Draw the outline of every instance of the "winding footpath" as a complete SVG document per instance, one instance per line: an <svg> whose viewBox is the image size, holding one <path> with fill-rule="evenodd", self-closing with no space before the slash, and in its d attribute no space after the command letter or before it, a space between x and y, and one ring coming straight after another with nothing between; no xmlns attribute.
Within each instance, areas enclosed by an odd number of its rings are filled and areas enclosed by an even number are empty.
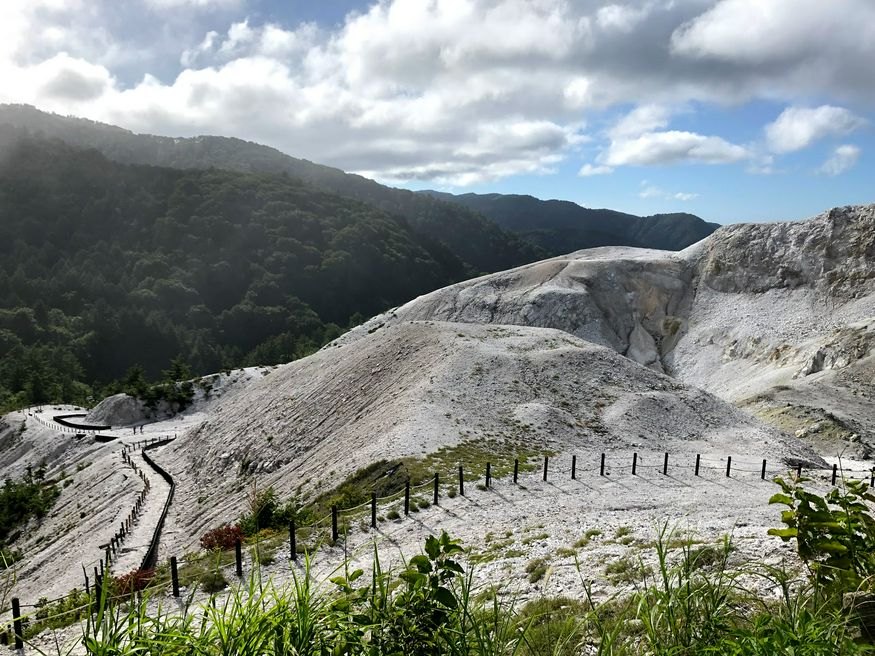
<svg viewBox="0 0 875 656"><path fill-rule="evenodd" d="M170 490L170 486L151 466L143 457L141 449L130 452L131 458L140 471L144 471L149 481L149 490L141 510L133 524L130 532L125 536L110 565L110 571L117 576L139 569L148 550L155 533L161 529L159 525Z"/></svg>

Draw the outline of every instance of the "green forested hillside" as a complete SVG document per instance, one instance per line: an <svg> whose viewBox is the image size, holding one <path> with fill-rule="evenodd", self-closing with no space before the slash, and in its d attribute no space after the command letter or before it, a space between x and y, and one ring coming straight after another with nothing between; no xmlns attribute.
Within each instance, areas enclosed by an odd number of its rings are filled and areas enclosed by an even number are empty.
<svg viewBox="0 0 875 656"><path fill-rule="evenodd" d="M455 195L427 190L421 194L459 205L483 215L508 231L553 255L565 254L580 249L611 245L624 245L669 250L680 250L708 236L719 226L705 221L695 215L683 213L661 214L643 217L607 209L590 209L568 201L538 199L531 196L510 194L470 194Z"/></svg>
<svg viewBox="0 0 875 656"><path fill-rule="evenodd" d="M104 385L139 363L153 379L179 355L199 374L244 364L265 364L286 361L311 350L339 332L339 327L469 275L471 267L440 243L414 230L405 220L365 204L320 191L286 175L248 174L216 170L184 170L114 163L96 151L77 149L57 140L36 139L8 126L0 126L0 401L5 407L59 399L83 403L96 387Z"/></svg>
<svg viewBox="0 0 875 656"><path fill-rule="evenodd" d="M43 112L29 105L0 105L0 121L43 137L56 137L71 145L96 149L112 161L188 169L214 168L252 173L286 173L310 185L341 196L364 202L385 212L402 216L420 234L443 243L469 266L469 276L506 269L543 258L547 253L468 208L407 190L388 187L367 178L291 156L267 146L234 138L215 136L177 138L134 133L116 126Z"/></svg>

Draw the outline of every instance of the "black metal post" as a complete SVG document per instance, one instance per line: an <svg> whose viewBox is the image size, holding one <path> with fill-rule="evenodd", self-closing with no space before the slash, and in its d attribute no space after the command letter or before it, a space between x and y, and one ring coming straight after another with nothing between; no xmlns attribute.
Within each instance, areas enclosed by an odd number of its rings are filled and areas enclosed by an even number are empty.
<svg viewBox="0 0 875 656"><path fill-rule="evenodd" d="M663 475L667 475L669 456L669 452L664 452Z"/></svg>
<svg viewBox="0 0 875 656"><path fill-rule="evenodd" d="M697 453L696 457L695 470L695 476L699 476L700 468L701 455Z"/></svg>
<svg viewBox="0 0 875 656"><path fill-rule="evenodd" d="M636 475L637 467L637 462L638 456L637 452L633 452L632 471L632 475Z"/></svg>
<svg viewBox="0 0 875 656"><path fill-rule="evenodd" d="M18 650L23 650L23 638L22 625L20 611L19 599L16 597L11 600L12 607L13 623L15 642L15 648Z"/></svg>
<svg viewBox="0 0 875 656"><path fill-rule="evenodd" d="M605 475L605 453L601 453L600 473L600 477Z"/></svg>
<svg viewBox="0 0 875 656"><path fill-rule="evenodd" d="M178 598L180 596L178 575L177 560L175 556L171 556L170 561L171 576L172 588L172 592L173 596Z"/></svg>
<svg viewBox="0 0 875 656"><path fill-rule="evenodd" d="M726 477L730 477L731 469L731 463L732 459L731 456L728 456L727 459L726 473Z"/></svg>
<svg viewBox="0 0 875 656"><path fill-rule="evenodd" d="M290 558L293 562L297 560L296 530L296 521L294 517L290 520L289 528L290 550Z"/></svg>
<svg viewBox="0 0 875 656"><path fill-rule="evenodd" d="M514 466L513 481L515 484L518 482L519 460L515 458L514 462Z"/></svg>
<svg viewBox="0 0 875 656"><path fill-rule="evenodd" d="M236 573L237 577L242 577L243 573L242 564L242 547L241 540L237 539L235 543L235 551Z"/></svg>
<svg viewBox="0 0 875 656"><path fill-rule="evenodd" d="M434 494L433 502L434 506L439 504L439 473L435 471L434 478L434 485L433 496Z"/></svg>
<svg viewBox="0 0 875 656"><path fill-rule="evenodd" d="M763 480L765 479L767 463L767 462L766 458L762 460L761 479Z"/></svg>
<svg viewBox="0 0 875 656"><path fill-rule="evenodd" d="M464 485L463 470L463 466L459 464L459 492L460 496L464 496Z"/></svg>
<svg viewBox="0 0 875 656"><path fill-rule="evenodd" d="M409 477L405 482L404 507L404 512L405 516L409 516L410 506L410 482Z"/></svg>
<svg viewBox="0 0 875 656"><path fill-rule="evenodd" d="M331 508L332 537L332 542L335 543L337 542L339 536L338 527L338 515L337 506L333 505Z"/></svg>
<svg viewBox="0 0 875 656"><path fill-rule="evenodd" d="M376 529L377 525L377 493L372 491L371 500L371 527Z"/></svg>
<svg viewBox="0 0 875 656"><path fill-rule="evenodd" d="M545 456L544 459L543 477L543 481L547 482L548 462L548 456Z"/></svg>
<svg viewBox="0 0 875 656"><path fill-rule="evenodd" d="M485 481L485 486L488 490L489 489L491 480L491 463L487 462L486 464Z"/></svg>
<svg viewBox="0 0 875 656"><path fill-rule="evenodd" d="M835 486L837 477L837 464L833 464L832 470L831 485Z"/></svg>
<svg viewBox="0 0 875 656"><path fill-rule="evenodd" d="M572 480L576 480L576 455L572 455L571 476Z"/></svg>

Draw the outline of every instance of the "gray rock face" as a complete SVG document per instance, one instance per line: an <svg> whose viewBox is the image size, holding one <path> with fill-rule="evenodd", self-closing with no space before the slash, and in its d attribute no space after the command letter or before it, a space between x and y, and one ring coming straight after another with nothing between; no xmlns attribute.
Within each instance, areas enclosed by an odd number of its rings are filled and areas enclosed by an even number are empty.
<svg viewBox="0 0 875 656"><path fill-rule="evenodd" d="M778 387L791 386L823 373L817 383L823 390L839 384L833 372L867 366L875 345L868 324L875 325L875 205L837 208L803 222L730 225L679 253L619 247L591 249L457 284L421 297L371 321L341 338L338 343L351 343L376 328L407 321L446 321L553 328L610 348L644 366L660 371L739 403ZM875 442L875 427L863 419L851 423L864 439ZM839 401L844 395L824 394L831 399L821 410L845 415ZM810 388L796 400L806 406L812 403ZM875 415L871 407L855 408L855 414ZM866 398L860 382L855 399ZM866 380L865 371L849 379Z"/></svg>
<svg viewBox="0 0 875 656"><path fill-rule="evenodd" d="M123 393L106 398L88 412L85 423L110 425L115 426L123 426L139 424L146 420L146 409L142 401Z"/></svg>
<svg viewBox="0 0 875 656"><path fill-rule="evenodd" d="M88 412L85 423L103 424L114 426L129 426L138 425L148 422L173 416L175 412L166 401L159 402L155 408L149 408L140 400L123 393L106 398Z"/></svg>
<svg viewBox="0 0 875 656"><path fill-rule="evenodd" d="M768 224L740 224L721 228L705 241L705 253L698 265L701 282L718 291L730 293L755 293L777 288L788 289L807 287L817 290L825 296L841 298L858 298L872 293L875 284L875 205L836 208L809 221Z"/></svg>

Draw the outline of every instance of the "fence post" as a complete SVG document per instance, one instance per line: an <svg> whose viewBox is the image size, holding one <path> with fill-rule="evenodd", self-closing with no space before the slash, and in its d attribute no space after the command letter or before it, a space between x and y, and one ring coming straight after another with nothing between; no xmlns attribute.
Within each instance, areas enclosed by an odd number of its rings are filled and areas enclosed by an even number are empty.
<svg viewBox="0 0 875 656"><path fill-rule="evenodd" d="M699 476L700 467L701 455L702 454L697 454L696 456L695 471L695 476Z"/></svg>
<svg viewBox="0 0 875 656"><path fill-rule="evenodd" d="M487 462L486 464L485 481L485 486L488 490L490 486L491 472L491 463Z"/></svg>
<svg viewBox="0 0 875 656"><path fill-rule="evenodd" d="M372 491L371 500L371 527L376 529L377 525L377 493Z"/></svg>
<svg viewBox="0 0 875 656"><path fill-rule="evenodd" d="M801 478L802 476L802 464L800 461L797 465L797 480Z"/></svg>
<svg viewBox="0 0 875 656"><path fill-rule="evenodd" d="M576 455L572 455L571 476L572 480L576 480Z"/></svg>
<svg viewBox="0 0 875 656"><path fill-rule="evenodd" d="M513 481L515 484L518 482L519 460L515 458L514 462L514 466Z"/></svg>
<svg viewBox="0 0 875 656"><path fill-rule="evenodd" d="M544 459L543 480L543 481L547 482L548 461L548 456L545 456Z"/></svg>
<svg viewBox="0 0 875 656"><path fill-rule="evenodd" d="M410 482L409 477L405 482L404 508L404 512L405 516L409 516L410 504Z"/></svg>
<svg viewBox="0 0 875 656"><path fill-rule="evenodd" d="M605 475L605 453L601 453L600 473L600 477Z"/></svg>
<svg viewBox="0 0 875 656"><path fill-rule="evenodd" d="M20 609L19 600L17 597L11 599L12 607L12 612L14 623L13 622L15 642L15 648L18 650L23 650L23 640L22 625L20 617Z"/></svg>
<svg viewBox="0 0 875 656"><path fill-rule="evenodd" d="M870 488L875 487L875 467L873 467L871 471L870 480Z"/></svg>
<svg viewBox="0 0 875 656"><path fill-rule="evenodd" d="M175 556L171 556L170 559L171 581L172 585L172 591L173 597L177 598L180 596L179 585L178 573L177 560Z"/></svg>
<svg viewBox="0 0 875 656"><path fill-rule="evenodd" d="M637 460L638 456L637 452L633 452L632 471L632 475L636 475L637 465Z"/></svg>
<svg viewBox="0 0 875 656"><path fill-rule="evenodd" d="M663 471L663 475L667 475L669 457L669 453L665 451L664 456Z"/></svg>
<svg viewBox="0 0 875 656"><path fill-rule="evenodd" d="M292 516L289 526L290 560L297 561L296 529L296 519Z"/></svg>
<svg viewBox="0 0 875 656"><path fill-rule="evenodd" d="M439 505L439 473L435 472L434 476L433 505Z"/></svg>
<svg viewBox="0 0 875 656"><path fill-rule="evenodd" d="M836 482L837 474L837 464L833 464L831 481L831 485L835 486Z"/></svg>
<svg viewBox="0 0 875 656"><path fill-rule="evenodd" d="M765 480L766 471L767 461L768 460L764 459L762 461L761 480Z"/></svg>
<svg viewBox="0 0 875 656"><path fill-rule="evenodd" d="M242 563L242 549L241 540L237 539L235 542L235 551L236 571L236 575L241 578L243 574Z"/></svg>
<svg viewBox="0 0 875 656"><path fill-rule="evenodd" d="M460 496L464 496L464 485L463 470L463 466L459 464L459 492Z"/></svg>
<svg viewBox="0 0 875 656"><path fill-rule="evenodd" d="M731 463L732 459L730 455L727 458L726 477L730 477L731 469Z"/></svg>
<svg viewBox="0 0 875 656"><path fill-rule="evenodd" d="M337 506L333 505L331 508L332 539L332 543L336 543L338 539L339 534L338 529L338 515Z"/></svg>

